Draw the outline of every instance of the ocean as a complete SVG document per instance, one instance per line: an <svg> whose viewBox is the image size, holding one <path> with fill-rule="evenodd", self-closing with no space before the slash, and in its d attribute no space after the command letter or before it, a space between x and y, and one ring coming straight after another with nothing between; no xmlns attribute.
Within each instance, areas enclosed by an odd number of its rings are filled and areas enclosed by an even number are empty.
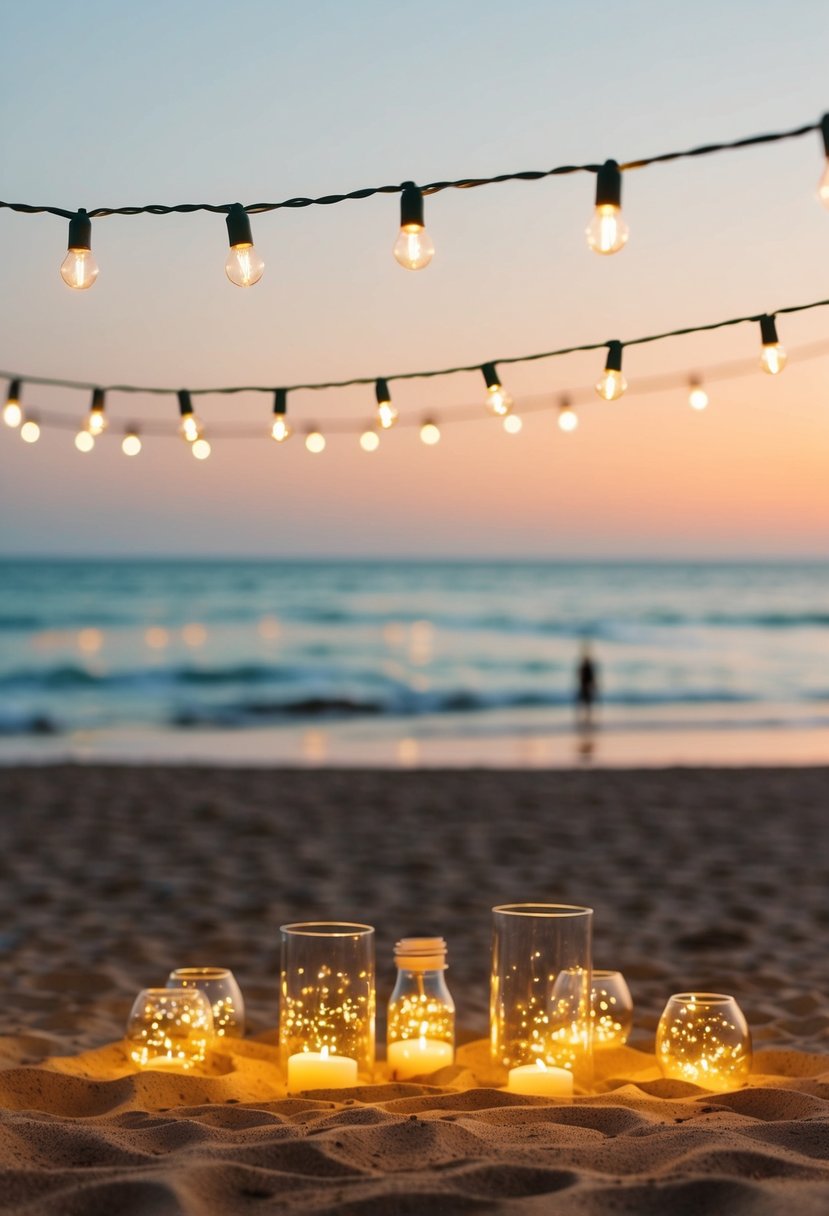
<svg viewBox="0 0 829 1216"><path fill-rule="evenodd" d="M702 732L722 738L729 732L811 732L816 741L829 736L829 563L724 563L408 561L101 560L5 560L0 563L0 758L118 755L173 758L199 755L198 740L210 740L210 758L244 752L251 758L308 761L378 755L372 748L388 743L392 760L415 763L432 739L445 757L473 739L483 762L494 739L515 738L527 752L528 743L572 734L575 666L582 645L588 643L598 665L600 696L598 724L602 739Z"/></svg>

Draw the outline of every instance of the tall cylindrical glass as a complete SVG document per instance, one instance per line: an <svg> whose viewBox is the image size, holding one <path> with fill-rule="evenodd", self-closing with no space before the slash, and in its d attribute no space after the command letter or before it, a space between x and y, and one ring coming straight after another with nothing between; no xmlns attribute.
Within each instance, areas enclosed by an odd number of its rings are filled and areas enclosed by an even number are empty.
<svg viewBox="0 0 829 1216"><path fill-rule="evenodd" d="M573 1073L575 1084L582 1092L592 1088L591 950L593 910L585 907L553 904L510 904L495 907L490 1010L491 1046L493 1060L506 1069L528 1065L564 1068Z"/></svg>
<svg viewBox="0 0 829 1216"><path fill-rule="evenodd" d="M279 1025L280 1056L290 1089L330 1088L357 1083L357 1074L368 1080L373 1073L375 1054L375 974L373 926L339 922L307 922L284 925L281 929L281 995Z"/></svg>

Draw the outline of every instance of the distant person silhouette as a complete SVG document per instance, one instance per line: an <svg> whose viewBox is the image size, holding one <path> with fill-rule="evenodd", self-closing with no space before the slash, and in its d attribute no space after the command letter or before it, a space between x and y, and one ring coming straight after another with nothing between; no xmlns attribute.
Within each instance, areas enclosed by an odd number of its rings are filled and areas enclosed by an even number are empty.
<svg viewBox="0 0 829 1216"><path fill-rule="evenodd" d="M576 671L576 702L578 727L583 731L589 731L593 725L593 710L598 697L598 680L597 665L591 654L589 643L585 642L582 646L581 652Z"/></svg>

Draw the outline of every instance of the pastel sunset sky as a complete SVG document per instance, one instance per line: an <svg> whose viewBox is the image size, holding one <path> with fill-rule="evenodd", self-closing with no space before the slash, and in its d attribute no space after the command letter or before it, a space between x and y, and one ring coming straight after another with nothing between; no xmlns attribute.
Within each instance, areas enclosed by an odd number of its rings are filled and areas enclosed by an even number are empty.
<svg viewBox="0 0 829 1216"><path fill-rule="evenodd" d="M828 107L829 7L822 0L576 3L421 0L415 7L373 0L218 4L211 0L69 5L43 0L5 11L0 138L4 200L64 206L280 200L415 179L427 181L649 155L816 121ZM590 390L602 363L595 353L504 368L505 382L518 403L548 397L549 408L525 413L523 431L512 437L485 414L480 374L391 385L403 422L437 417L443 441L427 449L414 425L397 428L367 455L354 434L334 433L319 457L305 452L301 432L313 423L362 426L374 413L371 387L290 396L295 438L280 448L269 439L269 396L199 398L197 413L217 431L210 460L197 463L179 439L148 437L139 458L122 456L119 436L135 420L177 423L175 398L110 396L111 431L88 456L74 450L71 430L48 430L30 447L4 426L0 435L0 496L5 554L455 555L564 557L825 555L829 521L829 308L779 319L791 363L779 378L755 373L709 384L711 404L703 414L688 409L686 388L637 394L637 380L758 357L759 333L749 325L626 350L629 392L619 403L586 402L575 435L558 431L556 401L565 390ZM623 253L600 259L585 246L595 178L584 175L442 193L426 200L426 223L438 250L429 269L407 274L390 255L399 223L397 196L253 216L253 235L267 268L257 287L239 291L223 275L228 240L222 215L106 217L92 227L101 278L89 292L68 291L57 274L67 244L64 219L2 212L4 290L0 294L0 368L23 375L162 385L277 384L388 374L505 357L767 311L829 296L829 214L815 199L823 158L818 134L800 140L625 174L624 210L632 235ZM24 404L82 420L88 393L28 386ZM262 439L221 439L221 426L261 424ZM478 405L482 420L452 423L452 412ZM823 357L798 358L798 348L825 342Z"/></svg>

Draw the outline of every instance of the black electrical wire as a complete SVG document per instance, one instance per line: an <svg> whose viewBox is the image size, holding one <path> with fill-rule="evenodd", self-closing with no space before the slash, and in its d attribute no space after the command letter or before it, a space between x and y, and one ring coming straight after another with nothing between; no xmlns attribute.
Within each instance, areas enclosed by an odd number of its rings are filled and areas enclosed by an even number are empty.
<svg viewBox="0 0 829 1216"><path fill-rule="evenodd" d="M624 172L683 159L693 159L725 151L730 151L795 139L822 128L822 120L783 131L750 136L731 141L704 144L693 148L622 162L618 165ZM418 187L423 195L430 195L449 189L468 189L514 181L534 181L579 173L598 174L602 163L586 163L578 165L562 165L546 170L513 172L491 176L432 182ZM296 197L277 202L262 202L245 205L244 211L253 214L320 205L327 206L347 201L365 199L380 194L399 194L407 183L401 184L362 188L348 192L317 197ZM200 211L227 214L236 203L219 204L197 203L172 205L154 204L140 206L100 207L87 210L90 219L119 215L149 214L153 215L184 214ZM0 207L24 214L49 214L72 220L78 209L0 201Z"/></svg>

